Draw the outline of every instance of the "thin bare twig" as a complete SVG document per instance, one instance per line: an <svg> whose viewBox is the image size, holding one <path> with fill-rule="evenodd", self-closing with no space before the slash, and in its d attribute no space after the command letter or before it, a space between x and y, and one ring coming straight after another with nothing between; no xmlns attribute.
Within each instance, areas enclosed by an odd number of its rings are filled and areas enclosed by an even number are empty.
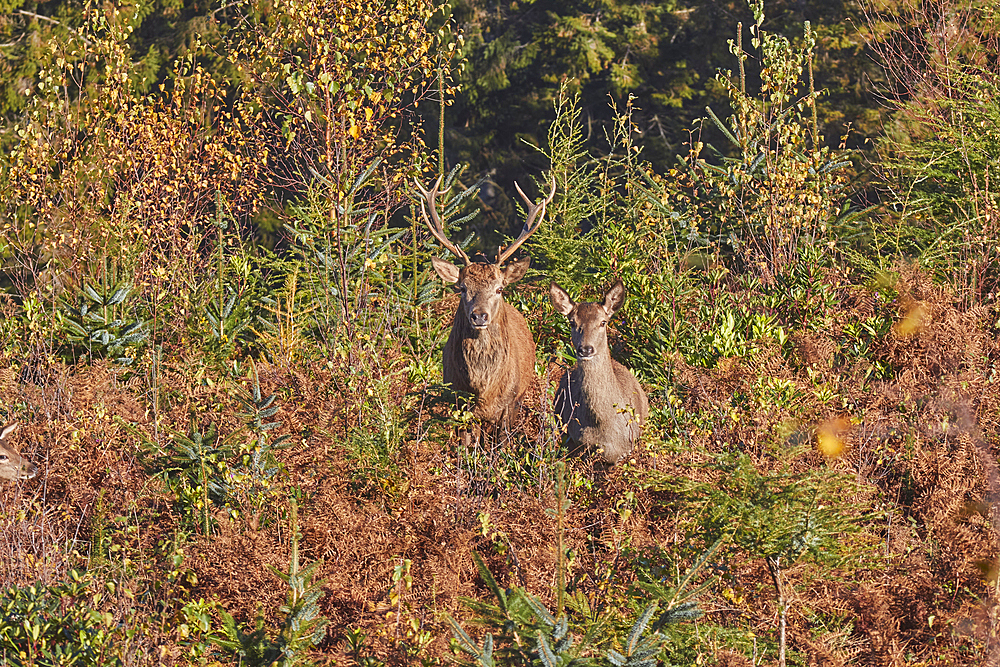
<svg viewBox="0 0 1000 667"><path fill-rule="evenodd" d="M17 12L23 15L60 26L65 27L70 31L76 34L86 45L90 46L92 43L76 29L71 28L60 21L49 17L22 9L18 9Z"/></svg>
<svg viewBox="0 0 1000 667"><path fill-rule="evenodd" d="M12 47L16 45L24 39L26 33L22 33L17 39L11 42L0 44L0 48L7 48Z"/></svg>

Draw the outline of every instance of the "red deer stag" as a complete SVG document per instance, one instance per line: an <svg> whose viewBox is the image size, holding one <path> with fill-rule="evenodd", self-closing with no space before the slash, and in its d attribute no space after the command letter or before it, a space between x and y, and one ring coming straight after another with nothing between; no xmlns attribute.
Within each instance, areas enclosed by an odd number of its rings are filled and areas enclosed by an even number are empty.
<svg viewBox="0 0 1000 667"><path fill-rule="evenodd" d="M553 177L551 191L543 201L533 204L515 184L527 207L526 221L517 239L491 263L472 261L462 248L448 240L437 212L436 203L442 178L439 177L429 192L417 181L417 187L422 196L421 207L424 219L433 236L465 264L461 269L444 259L432 258L432 266L445 283L456 284L461 297L443 353L443 380L457 390L475 395L474 417L484 423L509 425L525 395L534 382L535 342L524 317L503 299L503 289L524 276L530 264L529 256L503 267L504 263L539 227L544 217L546 205L552 201L556 185ZM468 444L469 434L463 431L463 440Z"/></svg>
<svg viewBox="0 0 1000 667"><path fill-rule="evenodd" d="M6 426L0 433L0 479L8 480L27 479L33 478L37 474L37 470L36 466L24 459L11 449L3 442L7 435L16 428L16 423Z"/></svg>
<svg viewBox="0 0 1000 667"><path fill-rule="evenodd" d="M630 453L648 414L648 399L630 370L611 358L607 336L607 322L624 303L625 288L619 279L606 294L603 303L575 303L565 290L552 282L550 289L550 298L556 310L568 317L577 363L562 379L555 400L555 408L572 441L579 447L600 450L606 463L614 464Z"/></svg>

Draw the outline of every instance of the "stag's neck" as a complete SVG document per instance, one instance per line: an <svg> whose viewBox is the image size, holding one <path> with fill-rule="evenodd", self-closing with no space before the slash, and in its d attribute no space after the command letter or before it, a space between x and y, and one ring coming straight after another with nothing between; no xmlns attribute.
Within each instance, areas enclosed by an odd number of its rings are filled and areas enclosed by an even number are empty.
<svg viewBox="0 0 1000 667"><path fill-rule="evenodd" d="M499 364L508 356L509 336L507 329L507 315L505 307L501 307L497 315L486 328L478 329L472 327L464 310L460 307L455 320L460 324L458 332L464 358L469 370L471 384L477 385L479 376L492 376L489 370Z"/></svg>

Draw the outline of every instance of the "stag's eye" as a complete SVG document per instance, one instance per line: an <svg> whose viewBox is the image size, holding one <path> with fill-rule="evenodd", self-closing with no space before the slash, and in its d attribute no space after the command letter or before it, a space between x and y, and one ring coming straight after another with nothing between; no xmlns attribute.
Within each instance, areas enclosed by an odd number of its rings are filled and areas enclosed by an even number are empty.
<svg viewBox="0 0 1000 667"><path fill-rule="evenodd" d="M602 328L606 327L607 321L608 320L602 320L600 324L600 325Z"/></svg>
<svg viewBox="0 0 1000 667"><path fill-rule="evenodd" d="M8 460L8 456L6 455L0 454L0 462L5 462Z"/></svg>
<svg viewBox="0 0 1000 667"><path fill-rule="evenodd" d="M459 288L462 293L466 293L467 289L466 283L465 285L464 283L460 285Z"/></svg>
<svg viewBox="0 0 1000 667"><path fill-rule="evenodd" d="M502 294L503 290L503 287L498 287L496 291L497 294Z"/></svg>

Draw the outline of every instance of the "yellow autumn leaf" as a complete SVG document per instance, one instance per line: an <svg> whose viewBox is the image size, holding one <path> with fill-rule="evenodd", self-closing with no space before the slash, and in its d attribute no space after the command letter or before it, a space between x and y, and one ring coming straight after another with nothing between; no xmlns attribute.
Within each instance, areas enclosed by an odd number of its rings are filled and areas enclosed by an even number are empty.
<svg viewBox="0 0 1000 667"><path fill-rule="evenodd" d="M929 315L928 308L923 302L912 302L906 309L901 320L897 324L895 328L898 335L902 337L907 337L918 333L924 326Z"/></svg>
<svg viewBox="0 0 1000 667"><path fill-rule="evenodd" d="M845 447L845 443L843 438L850 426L849 422L846 419L838 417L827 421L820 425L817 430L817 447L822 454L829 458L837 458L842 454Z"/></svg>
<svg viewBox="0 0 1000 667"><path fill-rule="evenodd" d="M360 136L360 128L352 122L352 123L349 129L349 133L354 139L358 139Z"/></svg>

